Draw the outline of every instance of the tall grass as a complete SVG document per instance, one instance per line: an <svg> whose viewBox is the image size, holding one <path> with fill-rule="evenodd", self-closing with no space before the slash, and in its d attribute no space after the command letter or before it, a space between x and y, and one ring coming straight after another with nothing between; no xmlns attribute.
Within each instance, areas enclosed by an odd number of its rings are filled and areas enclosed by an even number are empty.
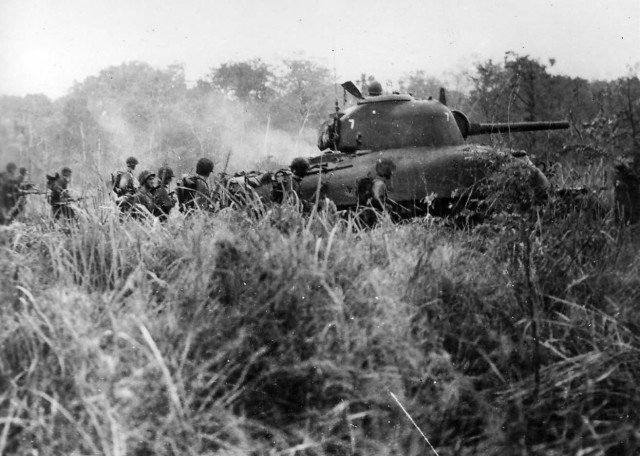
<svg viewBox="0 0 640 456"><path fill-rule="evenodd" d="M637 239L608 212L596 214L588 201L561 210L562 201L553 200L515 213L495 211L483 225L454 230L429 217L395 225L383 217L374 230L362 230L354 220L320 212L307 217L290 207L171 217L168 222L122 220L105 205L80 210L78 223L61 227L43 213L0 232L1 307L0 330L0 454L94 454L117 455L242 454L354 455L359 454L428 454L431 450L389 394L394 393L440 454L630 454L639 450L640 398L636 384L640 366L637 304L640 277Z"/></svg>

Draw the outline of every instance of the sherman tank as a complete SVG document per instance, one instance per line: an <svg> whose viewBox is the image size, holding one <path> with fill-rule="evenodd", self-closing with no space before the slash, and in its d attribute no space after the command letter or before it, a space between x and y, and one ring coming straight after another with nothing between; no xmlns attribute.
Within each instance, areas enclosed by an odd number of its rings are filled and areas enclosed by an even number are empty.
<svg viewBox="0 0 640 456"><path fill-rule="evenodd" d="M512 133L530 131L568 129L568 121L519 122L515 123L472 123L463 112L447 107L444 89L440 90L439 99L418 99L409 94L394 93L390 95L382 95L379 84L374 82L369 88L369 96L363 96L354 84L347 82L342 86L358 100L356 105L340 110L336 101L336 111L319 129L318 144L322 154L307 158L310 167L299 174L299 196L305 200L312 200L319 195L333 201L340 210L358 206L358 186L363 178L378 178L384 180L389 199L399 207L404 208L408 215L416 215L437 207L451 207L451 203L461 191L472 187L487 176L487 162L498 153L505 154L495 148L467 143L466 139L471 136L496 133ZM533 165L525 151L509 152L509 159L519 160L534 168L537 175L536 185L543 189L549 185L545 175ZM380 176L380 163L393 170L392 174Z"/></svg>

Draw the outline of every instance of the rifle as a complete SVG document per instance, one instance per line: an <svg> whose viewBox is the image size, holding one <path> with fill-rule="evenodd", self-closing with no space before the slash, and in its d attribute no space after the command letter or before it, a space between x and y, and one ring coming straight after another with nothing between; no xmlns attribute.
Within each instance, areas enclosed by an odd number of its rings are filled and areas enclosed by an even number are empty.
<svg viewBox="0 0 640 456"><path fill-rule="evenodd" d="M84 200L89 198L88 196L85 196L81 197L70 199L63 201L60 202L55 205L59 206L62 206L67 205Z"/></svg>
<svg viewBox="0 0 640 456"><path fill-rule="evenodd" d="M226 174L230 158L232 151L233 150L229 149L226 158L224 168L222 174Z"/></svg>

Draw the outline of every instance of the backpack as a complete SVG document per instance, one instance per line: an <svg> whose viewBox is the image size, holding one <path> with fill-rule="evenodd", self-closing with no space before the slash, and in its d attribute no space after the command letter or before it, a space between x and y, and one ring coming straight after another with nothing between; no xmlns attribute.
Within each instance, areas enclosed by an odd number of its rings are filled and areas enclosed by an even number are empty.
<svg viewBox="0 0 640 456"><path fill-rule="evenodd" d="M194 200L197 187L196 179L192 177L185 176L180 183L176 188L176 194L180 207L181 213L187 209L193 208L193 200Z"/></svg>
<svg viewBox="0 0 640 456"><path fill-rule="evenodd" d="M357 188L356 193L359 205L367 205L369 201L373 198L373 191L374 179L368 176L362 178L357 181Z"/></svg>
<svg viewBox="0 0 640 456"><path fill-rule="evenodd" d="M47 190L46 195L47 202L51 203L51 193L54 187L56 182L60 176L59 177L59 173L54 173L56 174L46 174L46 186Z"/></svg>
<svg viewBox="0 0 640 456"><path fill-rule="evenodd" d="M59 177L59 173L54 174L56 175L47 174L46 177L46 187L48 190L52 190L55 184Z"/></svg>
<svg viewBox="0 0 640 456"><path fill-rule="evenodd" d="M121 171L117 171L115 175L113 173L111 174L112 190L116 195L118 197L119 197L123 196L126 192L125 190L120 188L120 184L121 178L124 173L124 171L120 170Z"/></svg>

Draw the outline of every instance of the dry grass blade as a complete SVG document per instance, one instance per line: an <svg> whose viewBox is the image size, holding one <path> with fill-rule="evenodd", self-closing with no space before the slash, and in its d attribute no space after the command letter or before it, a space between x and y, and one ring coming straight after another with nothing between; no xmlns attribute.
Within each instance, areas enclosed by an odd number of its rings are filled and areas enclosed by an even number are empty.
<svg viewBox="0 0 640 456"><path fill-rule="evenodd" d="M32 389L31 393L47 401L54 407L54 411L58 411L66 418L68 422L74 425L74 428L83 439L90 449L93 454L101 454L100 450L94 443L92 438L74 418L72 414L59 402L57 400L46 393L39 391L33 391Z"/></svg>
<svg viewBox="0 0 640 456"><path fill-rule="evenodd" d="M184 418L184 413L178 392L178 389L172 378L171 374L167 366L161 353L151 335L143 323L139 323L138 326L142 334L145 341L151 350L154 358L162 372L169 396L179 418Z"/></svg>
<svg viewBox="0 0 640 456"><path fill-rule="evenodd" d="M409 419L413 425L418 431L423 438L429 446L436 456L439 456L437 451L436 450L432 445L425 434L422 431L418 426L410 415L403 406L395 395L391 392L389 392L389 393L396 402L398 405Z"/></svg>

